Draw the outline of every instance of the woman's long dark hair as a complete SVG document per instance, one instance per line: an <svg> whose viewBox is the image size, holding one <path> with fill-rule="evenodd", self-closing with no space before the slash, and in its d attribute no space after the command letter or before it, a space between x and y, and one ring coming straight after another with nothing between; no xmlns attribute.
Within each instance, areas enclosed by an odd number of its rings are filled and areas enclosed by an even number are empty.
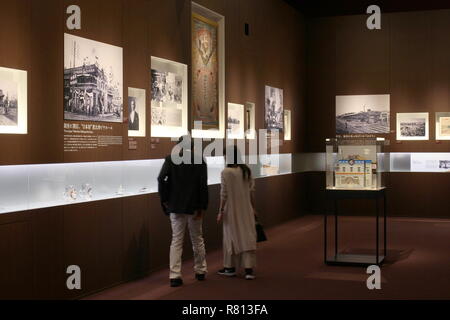
<svg viewBox="0 0 450 320"><path fill-rule="evenodd" d="M226 163L227 161L226 167L231 168L235 168L239 167L241 170L243 175L243 179L246 181L251 179L252 177L251 169L244 163L243 163L239 148L235 145L228 147L225 152L226 158ZM230 159L232 157L228 154L232 152L233 157Z"/></svg>

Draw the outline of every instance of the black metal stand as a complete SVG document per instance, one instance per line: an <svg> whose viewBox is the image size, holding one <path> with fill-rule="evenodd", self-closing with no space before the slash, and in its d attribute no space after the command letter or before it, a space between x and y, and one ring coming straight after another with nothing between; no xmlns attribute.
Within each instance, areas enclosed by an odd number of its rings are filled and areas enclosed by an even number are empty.
<svg viewBox="0 0 450 320"><path fill-rule="evenodd" d="M325 212L324 221L324 262L328 265L344 265L363 266L376 265L380 266L384 261L387 250L387 216L386 193L386 188L383 188L375 190L353 190L331 189L326 189L327 198L334 203L333 212L335 221L334 240L334 254L330 259L328 256L328 214ZM344 199L368 199L375 200L376 206L376 242L375 255L366 255L342 254L339 252L338 241L338 233L339 229L338 220L338 201ZM379 243L380 237L380 226L379 228L380 211L379 200L383 198L383 214L384 218L383 224L384 248L383 255L380 255L380 247Z"/></svg>

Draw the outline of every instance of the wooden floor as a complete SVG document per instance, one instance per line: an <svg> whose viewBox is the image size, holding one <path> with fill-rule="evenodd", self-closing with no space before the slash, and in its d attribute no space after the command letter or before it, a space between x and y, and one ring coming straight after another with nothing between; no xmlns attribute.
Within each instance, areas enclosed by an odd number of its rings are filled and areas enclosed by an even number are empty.
<svg viewBox="0 0 450 320"><path fill-rule="evenodd" d="M258 257L257 280L247 281L240 276L235 278L224 278L215 274L221 266L221 252L212 252L208 254L209 275L205 282L195 282L192 267L192 261L185 262L183 268L185 285L179 288L169 288L168 269L155 273L146 278L119 286L89 297L86 299L137 299L190 300L203 299L207 300L286 299L450 299L450 220L393 218L389 219L388 236L389 248L386 263L382 268L382 289L374 291L367 290L366 281L368 277L365 268L358 267L326 266L323 262L323 234L322 216L307 216L267 231L269 240L258 247ZM366 253L372 250L374 245L374 224L371 218L348 217L342 218L340 244L342 253Z"/></svg>

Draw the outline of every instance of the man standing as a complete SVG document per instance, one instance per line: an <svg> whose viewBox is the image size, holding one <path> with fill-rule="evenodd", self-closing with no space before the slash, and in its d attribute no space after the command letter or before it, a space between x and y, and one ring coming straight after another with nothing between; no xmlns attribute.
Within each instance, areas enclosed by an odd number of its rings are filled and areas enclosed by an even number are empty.
<svg viewBox="0 0 450 320"><path fill-rule="evenodd" d="M194 156L192 140L190 136L185 136L180 138L178 146L182 148L180 152L173 152L171 156L166 157L165 161L158 178L158 182L159 192L163 209L166 215L170 216L172 231L172 241L170 249L170 283L171 287L177 287L183 285L181 270L183 243L186 227L188 227L193 248L194 256L194 268L196 280L203 281L207 272L205 246L202 231L202 221L203 210L207 210L208 200L207 173L207 166L201 154Z"/></svg>

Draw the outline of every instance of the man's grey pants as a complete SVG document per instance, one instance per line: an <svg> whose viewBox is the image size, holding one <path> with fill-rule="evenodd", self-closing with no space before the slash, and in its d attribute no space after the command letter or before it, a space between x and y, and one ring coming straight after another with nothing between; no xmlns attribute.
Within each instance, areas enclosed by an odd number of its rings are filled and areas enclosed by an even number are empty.
<svg viewBox="0 0 450 320"><path fill-rule="evenodd" d="M205 246L202 231L202 219L194 220L195 215L177 214L172 214L170 215L172 230L172 241L170 249L170 279L182 278L181 268L182 262L183 241L185 234L186 226L188 227L193 248L194 256L194 270L196 274L206 274L207 270Z"/></svg>

